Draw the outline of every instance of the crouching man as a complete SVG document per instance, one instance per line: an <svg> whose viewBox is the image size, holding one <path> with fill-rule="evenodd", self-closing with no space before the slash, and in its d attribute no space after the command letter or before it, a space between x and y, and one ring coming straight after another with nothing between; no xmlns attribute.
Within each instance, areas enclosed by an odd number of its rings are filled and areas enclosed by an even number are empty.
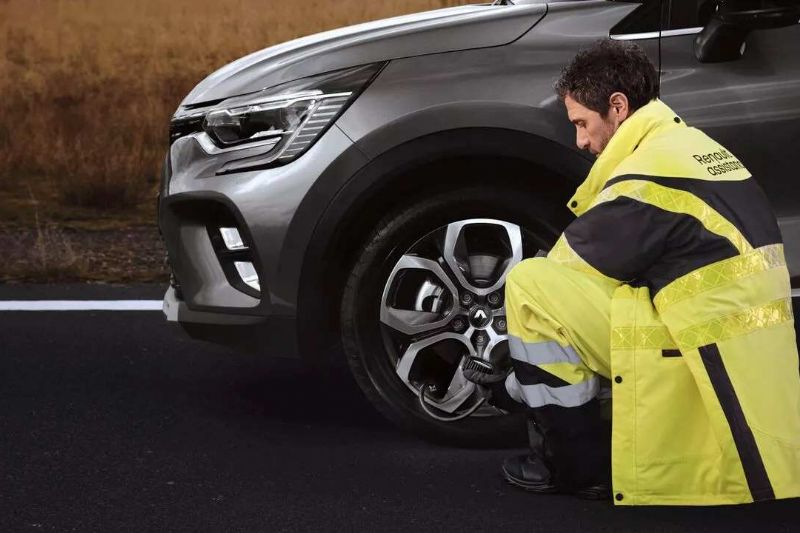
<svg viewBox="0 0 800 533"><path fill-rule="evenodd" d="M510 482L534 492L567 492L586 497L613 497L617 504L731 504L800 496L800 380L788 274L779 229L764 193L742 163L728 150L697 129L689 126L657 97L657 72L640 47L629 42L603 41L577 55L555 86L577 131L577 145L597 155L596 163L567 206L577 215L546 257L526 259L512 269L506 280L506 306L513 373L486 379L465 371L467 377L492 387L495 404L511 409L521 404L530 417L532 454L506 460L502 472ZM613 431L600 415L598 395L602 383L611 383Z"/></svg>

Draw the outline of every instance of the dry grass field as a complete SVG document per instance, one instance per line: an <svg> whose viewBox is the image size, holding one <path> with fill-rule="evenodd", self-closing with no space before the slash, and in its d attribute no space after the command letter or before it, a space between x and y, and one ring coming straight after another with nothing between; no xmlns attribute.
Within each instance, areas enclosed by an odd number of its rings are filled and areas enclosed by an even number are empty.
<svg viewBox="0 0 800 533"><path fill-rule="evenodd" d="M95 229L153 223L153 197L166 144L168 120L184 95L201 79L221 65L255 50L296 37L369 20L469 2L441 0L0 0L0 227L21 226L33 228L32 236L44 235L49 227ZM32 272L29 262L17 261L23 271ZM54 242L67 238L55 232ZM15 276L0 272L0 279ZM83 265L80 272L94 270ZM72 254L81 258L81 249Z"/></svg>

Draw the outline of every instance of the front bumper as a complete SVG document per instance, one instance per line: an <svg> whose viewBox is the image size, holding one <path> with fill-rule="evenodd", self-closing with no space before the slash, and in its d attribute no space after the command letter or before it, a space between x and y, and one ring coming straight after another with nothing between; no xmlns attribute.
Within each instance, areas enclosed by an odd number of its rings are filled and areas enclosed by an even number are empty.
<svg viewBox="0 0 800 533"><path fill-rule="evenodd" d="M178 323L194 337L240 347L241 336L259 339L261 351L267 346L296 355L297 290L306 243L292 231L297 210L315 181L342 155L357 152L349 138L334 124L300 159L280 167L222 175L216 175L207 155L193 138L180 139L172 145L165 164L159 203L159 224L175 282L164 297L164 311L168 321ZM236 225L248 246L249 259L256 266L261 291L246 290L226 266L213 232L215 227ZM275 341L264 337L267 330L277 337Z"/></svg>
<svg viewBox="0 0 800 533"><path fill-rule="evenodd" d="M223 345L240 351L272 356L294 358L298 356L296 329L296 320L291 317L263 317L196 311L191 310L180 297L176 288L170 286L164 296L162 308L167 321L179 327L192 338Z"/></svg>

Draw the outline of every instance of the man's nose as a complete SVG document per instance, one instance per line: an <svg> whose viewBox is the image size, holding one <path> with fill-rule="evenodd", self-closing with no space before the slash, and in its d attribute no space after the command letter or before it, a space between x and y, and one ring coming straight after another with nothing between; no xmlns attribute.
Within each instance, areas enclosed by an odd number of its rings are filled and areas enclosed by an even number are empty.
<svg viewBox="0 0 800 533"><path fill-rule="evenodd" d="M578 132L576 135L576 143L579 149L584 150L588 149L590 145L590 141L587 135Z"/></svg>

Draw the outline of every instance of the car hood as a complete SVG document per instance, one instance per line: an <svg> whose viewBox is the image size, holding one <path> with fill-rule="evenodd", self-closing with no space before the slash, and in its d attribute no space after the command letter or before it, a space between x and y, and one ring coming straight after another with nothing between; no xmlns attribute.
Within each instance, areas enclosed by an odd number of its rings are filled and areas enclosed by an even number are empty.
<svg viewBox="0 0 800 533"><path fill-rule="evenodd" d="M221 68L199 83L186 97L181 104L194 106L256 91L282 83L333 70L380 61L412 56L503 45L516 40L540 20L546 12L546 5L494 5L484 4L453 7L374 21L307 36L270 47L241 58Z"/></svg>

